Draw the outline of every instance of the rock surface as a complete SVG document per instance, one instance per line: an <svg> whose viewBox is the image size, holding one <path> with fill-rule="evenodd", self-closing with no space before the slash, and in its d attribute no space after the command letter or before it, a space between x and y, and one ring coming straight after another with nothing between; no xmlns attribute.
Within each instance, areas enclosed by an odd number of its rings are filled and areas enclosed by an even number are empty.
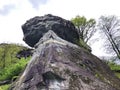
<svg viewBox="0 0 120 90"><path fill-rule="evenodd" d="M24 57L25 58L32 56L33 52L33 49L24 49L20 51L16 54L16 57L20 59Z"/></svg>
<svg viewBox="0 0 120 90"><path fill-rule="evenodd" d="M120 80L117 78L106 64L98 58L85 50L82 48L74 44L62 39L52 31L50 29L39 41L36 45L35 47L36 49L35 50L32 58L28 64L25 70L18 80L12 85L11 90L120 90Z"/></svg>
<svg viewBox="0 0 120 90"><path fill-rule="evenodd" d="M42 17L37 16L27 21L22 27L24 35L24 39L23 39L29 46L34 47L34 46L47 31L48 33L48 30L53 30L57 35L63 39L76 44L76 43L79 39L79 36L76 29L75 30L75 26L69 21L61 18L57 16L54 16L50 14L44 16L40 16Z"/></svg>

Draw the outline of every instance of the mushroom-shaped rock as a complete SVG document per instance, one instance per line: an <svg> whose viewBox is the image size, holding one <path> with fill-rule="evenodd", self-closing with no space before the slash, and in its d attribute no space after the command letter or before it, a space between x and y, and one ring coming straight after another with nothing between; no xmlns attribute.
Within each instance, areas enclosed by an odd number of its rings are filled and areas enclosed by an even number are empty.
<svg viewBox="0 0 120 90"><path fill-rule="evenodd" d="M36 45L35 48L36 48L33 55L32 59L31 59L22 75L20 77L11 88L11 90L120 90L120 81L113 73L107 65L107 64L102 61L98 58L75 44L69 42L60 38L60 37L53 32L53 30L49 30L39 41Z"/></svg>
<svg viewBox="0 0 120 90"><path fill-rule="evenodd" d="M24 37L24 39L23 39L29 46L34 47L34 46L45 33L49 31L47 30L53 30L57 35L63 39L64 39L70 42L77 44L78 39L79 41L79 36L76 29L75 30L75 26L69 21L61 18L61 17L50 15L52 14L47 14L49 15L41 16L42 17L37 16L29 20L23 25L22 26Z"/></svg>

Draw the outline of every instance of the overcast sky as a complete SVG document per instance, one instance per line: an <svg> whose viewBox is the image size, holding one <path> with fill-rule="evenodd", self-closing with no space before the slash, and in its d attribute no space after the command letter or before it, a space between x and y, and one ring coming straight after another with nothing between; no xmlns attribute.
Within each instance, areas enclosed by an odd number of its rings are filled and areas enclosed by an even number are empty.
<svg viewBox="0 0 120 90"><path fill-rule="evenodd" d="M39 16L50 13L50 14L57 15L64 18L69 20L77 15L84 16L89 19L90 18L95 18L96 20L102 15L113 15L120 16L120 0L0 0L0 43L7 42L18 43L22 44L26 45L25 44L22 39L23 37L22 28L21 30L21 25L25 23L25 21L35 16ZM95 47L93 51L95 52L92 52L96 55L102 55L102 51L100 51L101 47L100 48L100 43L97 43L92 46Z"/></svg>

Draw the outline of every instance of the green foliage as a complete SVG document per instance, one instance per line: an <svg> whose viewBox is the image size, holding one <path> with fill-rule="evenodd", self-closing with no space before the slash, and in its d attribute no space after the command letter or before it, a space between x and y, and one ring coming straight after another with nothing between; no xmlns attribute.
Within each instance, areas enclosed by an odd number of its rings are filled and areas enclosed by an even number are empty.
<svg viewBox="0 0 120 90"><path fill-rule="evenodd" d="M119 71L120 69L120 65L117 64L113 62L108 62L109 67L110 65L111 70L115 71Z"/></svg>
<svg viewBox="0 0 120 90"><path fill-rule="evenodd" d="M96 21L93 19L91 19L87 20L83 15L82 17L78 15L79 16L75 16L77 17L71 19L71 20L76 27L80 38L81 39L86 43L89 41L95 32L96 31L95 27Z"/></svg>
<svg viewBox="0 0 120 90"><path fill-rule="evenodd" d="M81 39L80 39L78 44L81 48L82 47L88 51L91 52L91 47L87 44Z"/></svg>
<svg viewBox="0 0 120 90"><path fill-rule="evenodd" d="M18 60L16 57L17 52L26 48L28 48L20 45L14 44L9 44L3 43L1 44L0 45L0 70L11 64L16 63Z"/></svg>
<svg viewBox="0 0 120 90"><path fill-rule="evenodd" d="M29 59L30 58L26 59L23 58L19 60L18 63L14 64L12 64L6 67L0 71L0 79L1 81L6 80L11 80L14 76L18 76L24 69L29 60Z"/></svg>
<svg viewBox="0 0 120 90"><path fill-rule="evenodd" d="M21 50L26 49L28 48L21 45L15 44L11 44L3 43L1 44L0 45L0 81L7 80L11 80L14 76L18 76L22 71L26 65L28 61L30 58L25 59L23 58L20 59L16 58L16 54Z"/></svg>
<svg viewBox="0 0 120 90"><path fill-rule="evenodd" d="M30 57L29 57L25 59L26 58L22 58L20 59L16 58L16 54L20 51L24 49L28 49L28 48L21 45L15 44L11 44L4 43L0 44L0 81L9 80L14 81L14 79L18 78L20 73L23 71L26 65L30 59ZM10 85L11 84L6 84L1 86L0 85L0 90L8 90L8 89Z"/></svg>
<svg viewBox="0 0 120 90"><path fill-rule="evenodd" d="M116 72L115 74L119 79L120 77L120 73Z"/></svg>
<svg viewBox="0 0 120 90"><path fill-rule="evenodd" d="M115 74L119 79L120 77L120 65L117 64L113 62L108 62L108 66L109 65L111 70L115 72Z"/></svg>
<svg viewBox="0 0 120 90"><path fill-rule="evenodd" d="M0 90L8 90L10 86L10 84L8 84L0 86Z"/></svg>
<svg viewBox="0 0 120 90"><path fill-rule="evenodd" d="M91 49L89 45L88 44L89 41L96 31L95 27L96 23L97 22L93 19L91 19L87 20L83 15L82 17L78 15L79 16L75 16L77 17L71 19L72 22L75 26L79 35L79 38L78 45L84 48L88 51L91 52Z"/></svg>
<svg viewBox="0 0 120 90"><path fill-rule="evenodd" d="M86 25L87 21L85 17L84 16L80 17L79 15L77 16L71 20L77 28L78 28L83 25L84 27Z"/></svg>

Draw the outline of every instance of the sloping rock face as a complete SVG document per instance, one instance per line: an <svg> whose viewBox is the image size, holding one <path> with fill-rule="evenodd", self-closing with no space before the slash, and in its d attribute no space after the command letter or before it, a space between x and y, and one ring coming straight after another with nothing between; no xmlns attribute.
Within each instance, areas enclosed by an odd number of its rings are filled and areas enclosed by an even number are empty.
<svg viewBox="0 0 120 90"><path fill-rule="evenodd" d="M54 30L49 30L39 41L36 45L35 47L36 49L35 50L32 58L28 64L25 70L18 80L16 82L11 88L11 90L120 90L120 81L113 73L105 63L95 56L88 52L82 48L74 44L62 39L56 35L53 31Z"/></svg>
<svg viewBox="0 0 120 90"><path fill-rule="evenodd" d="M23 39L29 46L34 47L34 46L47 31L48 33L48 30L53 30L57 35L63 39L73 43L77 44L78 40L79 40L79 36L76 29L75 30L75 26L69 21L61 18L57 16L54 16L50 14L47 15L43 16L40 16L42 17L37 16L29 20L23 25L22 26L23 31L24 35L24 39Z"/></svg>
<svg viewBox="0 0 120 90"><path fill-rule="evenodd" d="M78 46L77 46L76 42L79 38L74 26L72 23L59 17L51 15L45 15L47 16L33 18L28 21L22 26L24 35L24 39L27 44L33 47L34 45L35 49L32 58L28 64L26 68L20 77L16 82L12 84L10 90L120 90L120 81L114 74L107 65L107 64L102 61L101 60L84 49Z"/></svg>

